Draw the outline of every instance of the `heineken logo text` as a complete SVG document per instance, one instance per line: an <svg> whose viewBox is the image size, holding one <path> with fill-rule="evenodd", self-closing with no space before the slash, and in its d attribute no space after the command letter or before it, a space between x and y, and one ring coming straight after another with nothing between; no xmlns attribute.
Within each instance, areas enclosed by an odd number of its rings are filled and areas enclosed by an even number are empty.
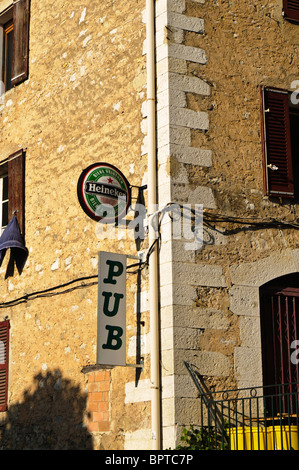
<svg viewBox="0 0 299 470"><path fill-rule="evenodd" d="M85 186L85 192L89 194L92 194L107 195L113 198L126 198L126 193L118 188L110 185L109 186L102 183L88 181Z"/></svg>

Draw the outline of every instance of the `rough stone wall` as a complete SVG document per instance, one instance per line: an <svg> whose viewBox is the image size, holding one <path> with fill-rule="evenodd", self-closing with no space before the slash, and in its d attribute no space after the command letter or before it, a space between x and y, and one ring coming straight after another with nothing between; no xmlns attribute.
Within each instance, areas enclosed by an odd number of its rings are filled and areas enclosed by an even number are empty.
<svg viewBox="0 0 299 470"><path fill-rule="evenodd" d="M282 1L263 2L258 5L254 2L205 2L201 10L205 23L205 34L201 43L208 57L207 64L200 71L202 78L211 84L210 100L200 101L201 109L209 112L210 125L207 133L193 131L193 144L209 148L213 154L211 167L199 172L190 169L189 180L192 185L204 182L212 191L215 203L215 212L230 216L280 220L296 223L298 206L287 200L271 199L264 195L263 185L260 101L259 86L264 85L274 86L292 91L292 82L298 77L298 25L290 23L282 17ZM283 253L282 259L289 260L289 250L298 248L298 237L296 229L253 229L242 230L243 226L226 224L216 226L220 233L217 238L214 231L207 228L207 237L209 241L197 257L197 263L217 265L224 277L227 288L239 283L231 266L267 259L271 259L274 253ZM258 325L259 317L249 319L255 323L245 327L246 318L242 317L242 308L236 312L241 323L239 332L232 341L219 343L215 351L220 351L230 358L230 367L237 369L233 374L238 385L244 385L246 367L251 366L245 356L241 365L237 359L239 346L246 344L247 348L259 345ZM231 316L230 304L225 289L223 293L225 306L220 309L230 321L232 326L237 323ZM285 273L275 263L270 271L273 279ZM190 100L190 106L198 106L199 99ZM190 65L190 73L200 73L194 66ZM232 236L221 235L232 230ZM187 42L192 40L192 34L188 34ZM250 379L258 381L259 375ZM251 382L247 374L247 386ZM238 369L243 369L240 377ZM211 301L203 300L207 305Z"/></svg>
<svg viewBox="0 0 299 470"><path fill-rule="evenodd" d="M5 279L7 257L1 269L1 304L29 294L30 298L0 311L0 319L8 316L10 325L9 412L1 414L1 431L11 448L28 448L35 445L46 448L66 447L123 448L126 432L147 426L144 407L125 405L125 387L128 382L136 383L135 368L112 370L110 395L116 404L110 408L109 432L92 432L92 444L88 403L88 382L94 378L81 372L83 367L96 361L97 290L96 283L98 250L115 251L136 255L137 251L133 238L127 234L123 240L104 238L96 223L85 215L77 199L77 182L82 170L94 162L108 162L119 168L133 185L141 186L148 159L140 154L143 141L140 125L142 104L146 96L145 63L142 46L145 35L142 19L143 1L74 1L67 4L61 0L42 2L31 0L29 79L5 94L5 102L0 114L1 126L0 160L5 159L18 148L26 149L26 178L25 235L29 256L22 275ZM131 273L127 285L128 363L136 363L136 332L138 328L136 311L137 277ZM21 433L22 417L27 416L27 435L33 428L40 437L37 445ZM61 288L64 283L86 276L92 277ZM68 431L76 421L77 437ZM31 295L55 287L48 295ZM9 2L0 1L0 12ZM146 333L149 326L146 322L141 334ZM9 434L8 428L19 432ZM76 391L77 402L72 401ZM133 191L133 204L137 194ZM147 364L143 372L147 376Z"/></svg>
<svg viewBox="0 0 299 470"><path fill-rule="evenodd" d="M1 268L1 303L79 278L97 274L97 252L103 250L137 254L136 245L130 238L104 239L96 224L87 218L77 202L76 187L81 170L96 161L110 162L122 170L134 186L146 183L146 91L144 1L75 1L70 5L54 0L44 5L31 0L29 80L7 93L1 115L1 161L20 147L26 149L26 243L30 253L23 275L4 280L6 265ZM259 85L264 84L286 88L297 78L298 27L282 19L282 0L257 2L197 0L157 0L156 8L158 180L160 207L172 202L203 204L204 208L221 215L267 217L296 221L296 205L270 200L263 195L259 102ZM107 422L107 414L97 415L103 395L96 400L97 412L87 399L94 383L101 393L95 371L84 375L81 368L95 362L97 294L95 279L77 282L67 287L58 287L46 297L37 296L0 311L0 319L8 316L11 322L10 342L9 411L2 414L1 438L5 448L57 448L62 445L67 448L128 449L151 447L150 413L149 340L147 274L144 270L139 287L136 275L131 274L127 284L128 362L135 363L138 349L146 359L142 372L129 368L116 368L110 371L109 408L109 431L100 431L99 423ZM293 230L239 230L239 225L223 223L204 227L205 246L197 251L184 249L184 240L171 239L171 222L166 217L162 226L161 266L161 358L163 447L174 447L181 427L197 420L197 392L183 364L185 360L195 363L210 384L222 387L256 383L260 378L258 363L260 351L258 289L262 283L288 272L298 271L298 237ZM2 0L0 7L5 8L9 2ZM70 428L78 431L69 436Z"/></svg>
<svg viewBox="0 0 299 470"><path fill-rule="evenodd" d="M171 322L167 328L173 332L174 353L168 375L172 375L175 389L173 404L173 426L196 422L196 391L183 365L183 359L194 363L209 385L223 389L235 387L259 385L261 380L261 357L258 288L265 282L285 274L298 271L297 257L298 239L297 231L291 228L254 228L248 224L221 222L208 223L207 213L238 217L284 220L290 222L297 222L298 205L286 200L272 199L264 195L263 185L260 103L260 85L270 85L291 90L291 83L298 78L298 26L285 20L282 15L282 1L245 2L237 1L190 1L168 2L171 12L164 33L163 47L168 47L168 73L169 92L176 92L168 111L172 140L168 148L159 148L161 197L162 205L171 201L183 204L204 204L204 245L202 249L189 253L172 245L172 288ZM162 297L167 307L166 286L162 287ZM166 285L167 268L161 268ZM158 134L163 138L162 124ZM181 22L175 21L180 13ZM197 30L192 29L197 20Z"/></svg>

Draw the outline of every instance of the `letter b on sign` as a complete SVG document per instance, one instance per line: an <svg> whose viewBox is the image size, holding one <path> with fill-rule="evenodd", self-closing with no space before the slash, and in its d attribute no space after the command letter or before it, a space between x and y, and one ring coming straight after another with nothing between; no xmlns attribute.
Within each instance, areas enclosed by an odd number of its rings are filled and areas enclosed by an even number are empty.
<svg viewBox="0 0 299 470"><path fill-rule="evenodd" d="M102 345L103 349L117 350L121 348L122 344L123 329L120 327L108 325L105 326L108 331L107 343Z"/></svg>
<svg viewBox="0 0 299 470"><path fill-rule="evenodd" d="M97 364L104 365L126 365L126 270L127 256L122 254L103 252L99 252L99 259L98 311L97 342Z"/></svg>

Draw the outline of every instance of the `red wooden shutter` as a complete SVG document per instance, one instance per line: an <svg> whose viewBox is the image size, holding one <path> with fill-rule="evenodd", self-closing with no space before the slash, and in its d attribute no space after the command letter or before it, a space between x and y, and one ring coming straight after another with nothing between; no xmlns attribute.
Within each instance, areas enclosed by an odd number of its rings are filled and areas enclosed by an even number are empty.
<svg viewBox="0 0 299 470"><path fill-rule="evenodd" d="M25 230L25 152L22 150L20 150L11 155L8 160L8 179L9 217L9 221L14 213L17 217L21 232L24 237Z"/></svg>
<svg viewBox="0 0 299 470"><path fill-rule="evenodd" d="M2 321L0 324L0 412L7 410L7 403L8 381L8 371L9 349L9 321Z"/></svg>
<svg viewBox="0 0 299 470"><path fill-rule="evenodd" d="M289 19L296 21L299 21L299 0L283 0L283 4L284 16Z"/></svg>
<svg viewBox="0 0 299 470"><path fill-rule="evenodd" d="M11 81L12 85L16 85L28 78L29 50L29 28L30 6L30 0L18 0L14 2L13 9L13 22L14 26L13 49L12 77Z"/></svg>
<svg viewBox="0 0 299 470"><path fill-rule="evenodd" d="M294 188L290 129L289 106L289 95L287 91L269 88L264 88L262 96L263 102L263 116L262 116L264 148L264 176L265 190L266 194L275 196L294 197Z"/></svg>

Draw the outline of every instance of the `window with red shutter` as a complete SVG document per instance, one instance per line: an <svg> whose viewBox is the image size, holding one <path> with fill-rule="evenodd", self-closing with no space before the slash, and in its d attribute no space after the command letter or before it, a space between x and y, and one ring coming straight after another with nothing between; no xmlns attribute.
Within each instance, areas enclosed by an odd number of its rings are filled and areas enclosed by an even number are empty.
<svg viewBox="0 0 299 470"><path fill-rule="evenodd" d="M298 107L291 108L290 94L288 91L274 88L268 88L266 87L262 89L262 125L264 180L265 193L270 196L284 197L293 199L297 197L298 188L297 173L297 159L295 157L299 151L297 132L294 130L298 122Z"/></svg>
<svg viewBox="0 0 299 470"><path fill-rule="evenodd" d="M22 149L10 155L7 160L0 165L0 236L3 231L14 214L18 221L22 235L25 236L25 153Z"/></svg>
<svg viewBox="0 0 299 470"><path fill-rule="evenodd" d="M29 30L30 8L30 0L16 0L4 11L0 15L0 43L4 43L0 51L0 59L2 63L0 68L1 76L1 80L4 84L4 92L27 79L29 72Z"/></svg>
<svg viewBox="0 0 299 470"><path fill-rule="evenodd" d="M3 69L3 79L5 90L9 90L12 86L11 80L12 66L13 44L13 24L12 20L4 25L3 38L3 62L4 60Z"/></svg>
<svg viewBox="0 0 299 470"><path fill-rule="evenodd" d="M9 321L2 321L0 324L0 412L6 411L7 407L8 383L8 377L9 355Z"/></svg>
<svg viewBox="0 0 299 470"><path fill-rule="evenodd" d="M298 129L299 131L299 106L291 104L289 109L290 121L291 142L292 152L292 160L294 180L294 191L295 201L299 201L299 134Z"/></svg>
<svg viewBox="0 0 299 470"><path fill-rule="evenodd" d="M1 167L0 176L0 234L2 234L4 230L8 223L8 175L6 170L5 172L5 169L6 165L2 165L4 166L3 170Z"/></svg>
<svg viewBox="0 0 299 470"><path fill-rule="evenodd" d="M21 232L24 238L25 232L25 152L22 150L20 150L9 156L8 161L8 219L10 220L14 213L17 217Z"/></svg>
<svg viewBox="0 0 299 470"><path fill-rule="evenodd" d="M22 82L28 78L29 50L29 29L30 7L30 0L18 0L14 2L13 15L13 22L14 26L13 35L13 48L12 71L12 76L11 81L13 86Z"/></svg>
<svg viewBox="0 0 299 470"><path fill-rule="evenodd" d="M283 0L283 11L285 18L295 21L299 21L299 0Z"/></svg>

